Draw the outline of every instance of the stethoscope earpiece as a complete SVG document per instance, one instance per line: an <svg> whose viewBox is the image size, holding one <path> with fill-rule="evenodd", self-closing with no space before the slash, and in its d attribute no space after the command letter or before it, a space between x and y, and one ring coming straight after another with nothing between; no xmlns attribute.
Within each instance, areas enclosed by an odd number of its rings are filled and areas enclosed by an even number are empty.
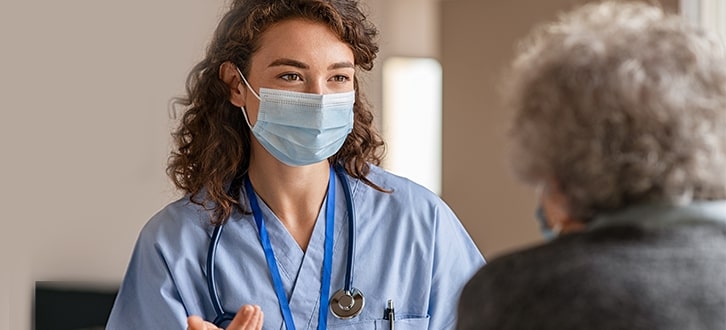
<svg viewBox="0 0 726 330"><path fill-rule="evenodd" d="M361 312L365 304L365 299L362 293L358 289L354 288L350 292L342 289L335 292L335 293L330 300L329 305L331 313L336 317L340 319L349 319L358 316Z"/></svg>

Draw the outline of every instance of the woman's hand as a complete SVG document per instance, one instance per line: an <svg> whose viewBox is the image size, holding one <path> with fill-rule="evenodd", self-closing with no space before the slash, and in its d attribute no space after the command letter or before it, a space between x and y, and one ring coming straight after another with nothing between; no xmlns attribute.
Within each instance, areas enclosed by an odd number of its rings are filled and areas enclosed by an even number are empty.
<svg viewBox="0 0 726 330"><path fill-rule="evenodd" d="M261 330L263 322L263 313L258 305L245 305L240 308L235 317L226 329L229 330ZM205 321L198 316L190 316L187 321L188 325L187 330L223 330L213 324Z"/></svg>

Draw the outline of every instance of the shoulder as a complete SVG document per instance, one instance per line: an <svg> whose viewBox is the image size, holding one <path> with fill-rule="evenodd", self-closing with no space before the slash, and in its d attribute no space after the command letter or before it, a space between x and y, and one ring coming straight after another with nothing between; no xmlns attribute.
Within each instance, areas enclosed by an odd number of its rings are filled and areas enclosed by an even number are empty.
<svg viewBox="0 0 726 330"><path fill-rule="evenodd" d="M371 165L369 174L367 176L368 179L382 188L391 192L389 193L383 193L377 197L383 198L387 198L404 202L411 202L412 199L415 199L417 204L429 202L428 203L438 204L442 202L439 196L425 187L405 177L394 174L378 166ZM371 190L376 191L373 188L363 184Z"/></svg>
<svg viewBox="0 0 726 330"><path fill-rule="evenodd" d="M541 303L563 303L569 299L575 299L585 292L592 293L599 290L601 283L610 283L627 276L629 264L642 247L639 243L635 245L625 245L615 237L600 237L597 233L583 232L563 236L549 242L538 243L489 258L487 265L478 270L465 287L462 301L473 300L482 295L489 297L487 305L498 310L509 308L516 310L524 310L530 307L534 308ZM532 306L522 301L532 302Z"/></svg>
<svg viewBox="0 0 726 330"><path fill-rule="evenodd" d="M580 299L577 294L587 292L588 282L595 286L599 279L586 275L598 272L584 270L592 265L585 255L579 252L582 248L580 240L562 237L550 242L530 246L489 258L487 264L478 270L463 288L459 303L459 325L461 329L505 329L532 328L551 329L531 322L538 322L547 317L541 314L550 307L560 308ZM478 326L486 319L486 327ZM559 318L559 312L550 316Z"/></svg>
<svg viewBox="0 0 726 330"><path fill-rule="evenodd" d="M563 250L568 253L567 248L563 247L561 242L552 241L554 242L534 245L514 251L511 251L489 259L487 265L477 272L469 283L469 289L475 291L488 290L496 290L498 286L494 284L503 281L510 283L526 283L529 287L538 278L546 276L545 272L551 271L547 267L559 263L560 258L566 258L566 256L558 255Z"/></svg>
<svg viewBox="0 0 726 330"><path fill-rule="evenodd" d="M599 233L583 232L563 236L548 242L537 243L515 250L506 252L489 259L487 266L482 268L472 280L472 285L480 285L483 290L492 285L489 289L496 289L494 284L503 281L510 283L520 283L529 288L539 285L548 286L556 285L555 280L572 285L579 284L571 281L573 277L579 277L583 272L601 273L600 268L615 268L619 262L617 256L639 253L643 243L635 243L631 245L623 244L622 239L608 235L603 236Z"/></svg>
<svg viewBox="0 0 726 330"><path fill-rule="evenodd" d="M423 186L407 178L397 175L375 166L371 166L371 171L366 178L387 191L379 191L359 180L353 183L353 193L357 210L363 214L361 218L380 219L385 219L388 225L399 227L415 226L433 234L440 231L444 233L457 230L461 226L458 219L451 208L435 193Z"/></svg>
<svg viewBox="0 0 726 330"><path fill-rule="evenodd" d="M142 229L139 235L139 244L150 243L156 245L165 245L178 243L182 237L195 236L206 236L208 232L211 232L212 227L210 224L210 213L201 206L192 202L189 196L185 196L175 201L170 203L152 216Z"/></svg>
<svg viewBox="0 0 726 330"><path fill-rule="evenodd" d="M452 209L437 194L407 178L393 174L378 167L372 167L368 179L389 192L381 192L359 181L355 182L354 195L356 210L359 219L358 224L362 236L369 235L400 244L402 249L412 250L411 246L428 247L427 253L436 253L437 260L448 258L455 260L454 256L474 260L473 265L480 266L483 262L481 255L464 227Z"/></svg>
<svg viewBox="0 0 726 330"><path fill-rule="evenodd" d="M635 225L611 227L563 236L547 243L535 245L493 258L473 276L464 288L460 303L462 310L459 314L464 322L486 319L498 329L511 329L511 319L526 315L528 320L546 321L561 326L538 324L537 329L559 329L566 322L580 325L599 321L599 328L621 328L612 322L631 320L626 318L608 318L625 310L634 310L646 305L664 305L670 309L695 310L694 304L684 301L702 301L701 289L708 288L714 292L723 292L723 282L717 277L705 275L711 273L723 273L726 269L726 253L711 247L724 245L724 235L708 235L693 226L674 228L645 228ZM648 322L658 322L669 317L665 314L647 314ZM571 306L561 310L557 306ZM572 305L576 300L584 303Z"/></svg>

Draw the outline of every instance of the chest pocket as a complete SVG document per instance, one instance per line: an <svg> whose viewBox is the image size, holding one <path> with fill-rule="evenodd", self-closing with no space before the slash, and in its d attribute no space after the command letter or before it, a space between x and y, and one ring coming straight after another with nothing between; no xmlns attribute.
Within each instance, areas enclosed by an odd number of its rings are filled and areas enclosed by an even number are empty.
<svg viewBox="0 0 726 330"><path fill-rule="evenodd" d="M390 324L388 320L380 319L374 320L366 320L364 321L360 320L356 321L350 320L339 320L333 324L329 323L328 325L328 329L338 329L361 330L386 330L390 329ZM429 317L425 316L426 317L406 318L396 319L395 324L395 330L417 330L428 329Z"/></svg>

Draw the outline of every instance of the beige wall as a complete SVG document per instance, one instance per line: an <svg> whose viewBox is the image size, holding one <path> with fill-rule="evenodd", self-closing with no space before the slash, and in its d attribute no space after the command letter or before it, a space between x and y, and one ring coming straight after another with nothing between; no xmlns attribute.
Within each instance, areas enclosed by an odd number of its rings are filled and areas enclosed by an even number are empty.
<svg viewBox="0 0 726 330"><path fill-rule="evenodd" d="M458 214L486 257L490 257L541 240L533 215L536 202L535 194L531 189L516 182L509 171L506 155L507 141L505 136L511 115L501 108L499 89L502 71L511 58L516 40L522 38L533 25L554 18L557 12L587 0L550 0L544 1L522 0L442 0L441 5L441 47L444 76L443 107L443 177L442 196ZM677 10L678 0L664 0L663 5L671 10Z"/></svg>
<svg viewBox="0 0 726 330"><path fill-rule="evenodd" d="M138 232L149 217L175 196L164 174L170 124L167 108L168 100L182 91L185 74L199 57L216 22L222 1L135 0L115 1L76 0L70 1L42 0L38 1L4 0L0 3L0 90L2 103L0 125L1 172L0 212L2 219L2 285L0 289L0 329L29 329L34 280L73 280L101 286L116 285L124 272Z"/></svg>

